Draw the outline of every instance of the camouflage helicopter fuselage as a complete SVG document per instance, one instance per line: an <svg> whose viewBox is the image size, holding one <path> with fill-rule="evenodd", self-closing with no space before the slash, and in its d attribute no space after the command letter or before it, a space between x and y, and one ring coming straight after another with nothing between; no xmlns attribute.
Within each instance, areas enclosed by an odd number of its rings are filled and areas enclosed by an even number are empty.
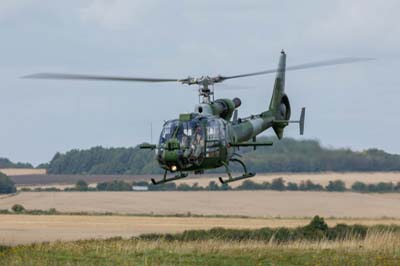
<svg viewBox="0 0 400 266"><path fill-rule="evenodd" d="M241 100L237 98L232 99L218 99L209 103L203 103L196 105L194 113L181 114L179 119L167 121L164 125L156 153L160 166L167 171L174 172L184 172L193 171L200 174L205 170L225 166L231 182L239 178L232 178L228 166L230 162L238 162L244 167L245 173L240 179L255 176L248 172L245 166L239 159L235 157L237 149L241 146L262 146L273 145L269 142L256 142L256 136L271 127L272 127L279 139L283 136L284 128L288 125L291 113L289 99L284 90L285 84L285 67L286 55L282 52L275 81L272 97L268 109L258 114L245 118L237 119L237 109L241 104ZM304 121L304 115L301 120ZM177 178L186 176L182 175Z"/></svg>

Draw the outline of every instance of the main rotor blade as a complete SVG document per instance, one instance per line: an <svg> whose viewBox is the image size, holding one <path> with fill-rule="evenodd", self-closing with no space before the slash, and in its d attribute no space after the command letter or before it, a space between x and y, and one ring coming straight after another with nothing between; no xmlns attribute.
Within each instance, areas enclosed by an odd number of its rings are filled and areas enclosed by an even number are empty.
<svg viewBox="0 0 400 266"><path fill-rule="evenodd" d="M287 67L286 66L286 71L291 71L304 69L321 67L328 66L344 64L354 63L358 62L374 60L373 58L362 58L352 57L348 57L346 58L342 58L324 61L320 61L303 64ZM280 69L269 69L271 70L267 70L256 72L231 76L217 76L216 78L216 82L221 82L227 79L239 78L252 76L268 74L275 73L280 71Z"/></svg>
<svg viewBox="0 0 400 266"><path fill-rule="evenodd" d="M182 82L182 80L178 79L153 78L132 77L112 76L90 75L73 74L53 73L37 73L39 74L34 74L22 77L24 78L43 79L55 79L78 80L88 80L117 81L150 82Z"/></svg>

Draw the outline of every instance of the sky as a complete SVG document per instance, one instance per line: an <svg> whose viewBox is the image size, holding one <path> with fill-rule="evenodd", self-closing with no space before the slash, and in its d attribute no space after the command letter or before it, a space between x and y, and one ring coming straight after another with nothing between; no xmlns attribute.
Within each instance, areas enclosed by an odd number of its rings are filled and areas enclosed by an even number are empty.
<svg viewBox="0 0 400 266"><path fill-rule="evenodd" d="M298 1L238 0L202 1L120 0L71 0L67 1L33 0L1 0L0 5L0 81L0 157L36 164L50 161L56 152L64 152L74 148L82 149L100 145L106 147L130 147L151 139L151 126L155 143L164 121L178 117L179 113L191 112L198 101L197 88L178 84L162 84L20 79L21 76L39 72L56 72L172 78L207 75L231 75L276 68L281 48L287 52L287 66L342 57L373 57L376 61L288 72L286 76L286 91L292 104L292 118L298 118L302 106L307 107L305 134L299 137L297 125L289 126L285 136L320 140L324 146L349 148L360 150L375 147L393 153L400 153L398 107L400 92L400 81L398 71L400 67L400 0L349 0L324 1L312 0ZM259 113L267 108L272 91L274 75L261 76L227 81L221 86L216 86L216 97L233 98L237 96L242 99L239 117Z"/></svg>

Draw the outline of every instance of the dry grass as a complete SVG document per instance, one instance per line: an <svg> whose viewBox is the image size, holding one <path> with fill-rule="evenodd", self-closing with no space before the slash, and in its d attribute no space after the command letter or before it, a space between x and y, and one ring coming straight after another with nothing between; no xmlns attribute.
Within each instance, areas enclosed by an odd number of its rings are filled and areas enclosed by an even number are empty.
<svg viewBox="0 0 400 266"><path fill-rule="evenodd" d="M316 242L298 241L282 244L275 243L274 241L266 242L246 241L238 242L214 240L185 242L175 241L171 242L162 240L153 241L137 240L126 240L118 239L102 241L64 242L15 247L0 253L0 263L7 265L92 265L100 266L105 265L390 265L397 266L400 262L399 254L400 250L400 235L390 232L370 232L364 240L346 239L339 241L330 241L324 240Z"/></svg>
<svg viewBox="0 0 400 266"><path fill-rule="evenodd" d="M267 249L282 248L289 249L312 250L338 249L343 250L360 250L361 247L366 252L376 250L388 252L400 251L400 234L389 231L369 231L364 239L349 238L340 240L330 241L332 240L310 241L293 241L286 243L278 243L273 240L268 242L256 241L229 241L217 240L191 241L185 242L185 245L179 242L175 241L170 242L161 240L155 241L137 241L135 247L138 251L142 251L164 247L166 247L170 250L176 252L180 251L189 252L199 251L202 252L212 252L216 251L237 249L245 252L246 249Z"/></svg>

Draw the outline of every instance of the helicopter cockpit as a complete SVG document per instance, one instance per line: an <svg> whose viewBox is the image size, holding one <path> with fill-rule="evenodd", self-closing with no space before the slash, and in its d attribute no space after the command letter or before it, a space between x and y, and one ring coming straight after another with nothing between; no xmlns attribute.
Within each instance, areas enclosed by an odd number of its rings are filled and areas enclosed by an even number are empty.
<svg viewBox="0 0 400 266"><path fill-rule="evenodd" d="M206 158L216 158L220 156L221 146L225 148L226 140L226 125L222 119L211 117L199 116L185 121L179 120L171 120L166 122L161 133L159 144L159 148L157 152L157 157L160 164L173 171L180 170L186 170L193 166L199 166Z"/></svg>

